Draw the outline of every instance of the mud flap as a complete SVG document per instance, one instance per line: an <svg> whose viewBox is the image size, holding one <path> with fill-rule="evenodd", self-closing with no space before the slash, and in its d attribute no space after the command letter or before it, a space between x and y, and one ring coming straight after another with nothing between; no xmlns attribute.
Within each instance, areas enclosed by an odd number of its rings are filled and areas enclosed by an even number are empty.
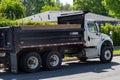
<svg viewBox="0 0 120 80"><path fill-rule="evenodd" d="M17 63L17 55L15 53L11 53L10 56L10 60L11 68L11 72L16 73L18 72Z"/></svg>

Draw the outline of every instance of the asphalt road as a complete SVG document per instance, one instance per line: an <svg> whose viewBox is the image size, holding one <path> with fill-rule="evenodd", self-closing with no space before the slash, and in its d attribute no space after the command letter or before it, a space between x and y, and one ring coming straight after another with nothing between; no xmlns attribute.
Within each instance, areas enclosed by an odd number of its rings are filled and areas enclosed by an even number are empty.
<svg viewBox="0 0 120 80"><path fill-rule="evenodd" d="M120 56L116 56L118 57L114 57L113 61L110 63L104 64L100 63L98 59L90 60L90 61L86 63L82 63L78 61L74 61L65 63L64 62L62 68L58 70L49 71L45 71L43 68L40 72L36 73L30 73L32 74L25 73L13 74L10 72L0 72L0 80L120 80Z"/></svg>

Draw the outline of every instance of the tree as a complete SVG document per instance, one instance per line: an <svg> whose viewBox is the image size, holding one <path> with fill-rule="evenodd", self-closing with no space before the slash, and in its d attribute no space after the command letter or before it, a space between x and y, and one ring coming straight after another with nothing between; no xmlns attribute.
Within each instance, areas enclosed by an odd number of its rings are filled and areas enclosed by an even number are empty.
<svg viewBox="0 0 120 80"><path fill-rule="evenodd" d="M21 0L24 5L26 8L26 15L29 16L33 14L36 14L40 12L40 10L41 12L43 8L41 8L45 6L45 5L49 6L47 5L54 6L55 2L55 0Z"/></svg>
<svg viewBox="0 0 120 80"><path fill-rule="evenodd" d="M55 0L45 0L44 4L45 2L45 4L40 11L40 12L44 12L50 10L60 10L61 9L61 5L59 1L59 0L57 1L59 2L55 2Z"/></svg>
<svg viewBox="0 0 120 80"><path fill-rule="evenodd" d="M60 10L60 8L56 6L44 5L46 6L43 6L41 11L39 12L44 12L50 10Z"/></svg>
<svg viewBox="0 0 120 80"><path fill-rule="evenodd" d="M72 10L72 6L70 4L66 3L65 5L61 4L60 9L60 10L64 10L68 11Z"/></svg>
<svg viewBox="0 0 120 80"><path fill-rule="evenodd" d="M109 12L109 14L115 17L120 18L120 0L104 0L103 3L103 4Z"/></svg>
<svg viewBox="0 0 120 80"><path fill-rule="evenodd" d="M22 0L22 2L26 9L26 16L29 16L33 14L39 13L39 12L42 8L44 5L44 1L42 0Z"/></svg>
<svg viewBox="0 0 120 80"><path fill-rule="evenodd" d="M88 10L94 13L105 15L107 15L108 14L106 9L105 8L102 4L102 1L104 0L74 0L74 10Z"/></svg>
<svg viewBox="0 0 120 80"><path fill-rule="evenodd" d="M48 5L55 6L55 0L43 0L45 5Z"/></svg>
<svg viewBox="0 0 120 80"><path fill-rule="evenodd" d="M56 5L60 6L59 5L61 4L60 1L61 0L56 0Z"/></svg>
<svg viewBox="0 0 120 80"><path fill-rule="evenodd" d="M0 9L0 13L1 11L2 15L4 15L9 19L18 19L24 17L25 17L25 8L22 3L18 0L1 0Z"/></svg>

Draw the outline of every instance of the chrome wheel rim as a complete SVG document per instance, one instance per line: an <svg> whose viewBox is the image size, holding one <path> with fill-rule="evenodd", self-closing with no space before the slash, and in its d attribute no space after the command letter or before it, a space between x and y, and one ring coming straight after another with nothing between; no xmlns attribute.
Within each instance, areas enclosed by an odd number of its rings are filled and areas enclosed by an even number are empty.
<svg viewBox="0 0 120 80"><path fill-rule="evenodd" d="M56 55L52 55L50 58L50 65L53 66L57 66L59 63L59 57Z"/></svg>
<svg viewBox="0 0 120 80"><path fill-rule="evenodd" d="M106 50L105 53L104 57L105 57L106 60L110 60L111 56L111 51L110 50Z"/></svg>
<svg viewBox="0 0 120 80"><path fill-rule="evenodd" d="M39 62L37 58L33 56L31 57L27 60L27 64L30 69L36 69L38 66Z"/></svg>

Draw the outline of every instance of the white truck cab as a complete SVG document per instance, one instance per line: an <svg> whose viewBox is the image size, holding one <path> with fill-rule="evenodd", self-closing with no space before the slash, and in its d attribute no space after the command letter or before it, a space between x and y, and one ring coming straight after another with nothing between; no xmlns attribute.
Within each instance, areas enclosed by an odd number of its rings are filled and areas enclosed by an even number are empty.
<svg viewBox="0 0 120 80"><path fill-rule="evenodd" d="M85 39L84 40L86 41L85 46L86 46L85 50L86 52L86 56L87 58L100 57L100 60L103 62L108 62L112 60L113 52L113 41L112 40L108 35L101 33L100 28L96 22L95 21L85 20L85 30L84 34L85 38L84 36Z"/></svg>

